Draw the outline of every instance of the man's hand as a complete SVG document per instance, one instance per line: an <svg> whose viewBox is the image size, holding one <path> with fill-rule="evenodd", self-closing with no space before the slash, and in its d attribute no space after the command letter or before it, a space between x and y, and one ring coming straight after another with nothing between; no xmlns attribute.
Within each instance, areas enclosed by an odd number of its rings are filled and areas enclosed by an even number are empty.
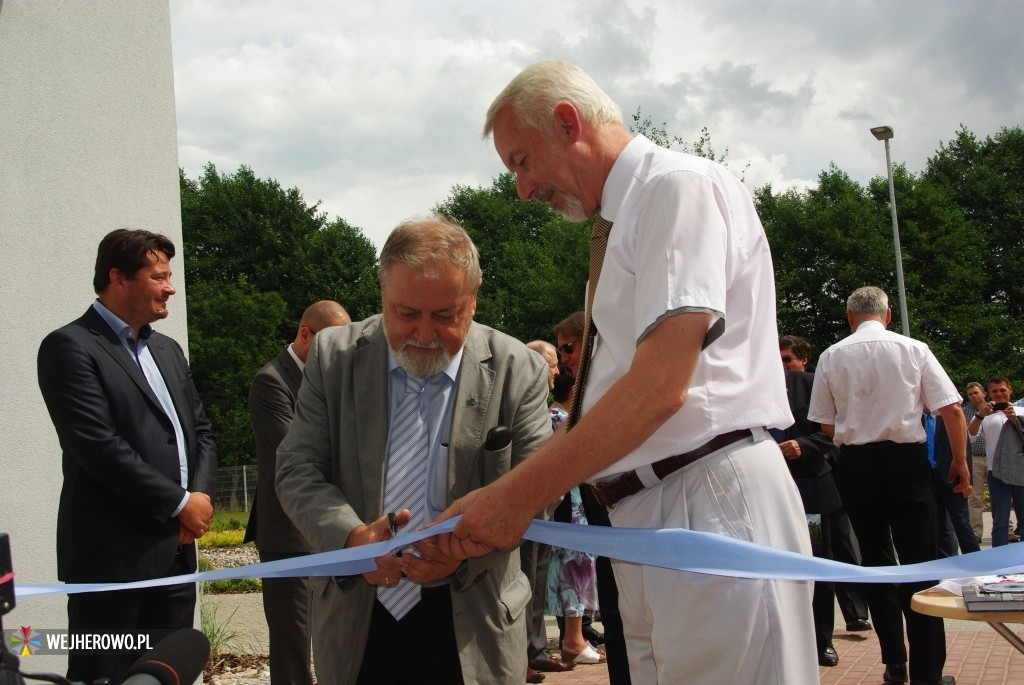
<svg viewBox="0 0 1024 685"><path fill-rule="evenodd" d="M461 562L445 553L435 538L420 541L413 544L418 554L404 554L401 558L403 573L410 579L421 584L430 584L447 578L457 570Z"/></svg>
<svg viewBox="0 0 1024 685"><path fill-rule="evenodd" d="M948 481L953 487L954 492L962 495L966 498L971 496L973 492L973 487L970 481L970 474L965 460L961 461L954 460L950 467ZM958 478L960 483L955 484Z"/></svg>
<svg viewBox="0 0 1024 685"><path fill-rule="evenodd" d="M201 492L190 492L189 497L178 516L179 523L190 531L195 539L202 537L207 531L214 511L212 503L208 495Z"/></svg>
<svg viewBox="0 0 1024 685"><path fill-rule="evenodd" d="M452 533L433 538L444 556L459 560L484 556L495 549L508 550L517 546L536 513L514 506L517 499L504 493L504 485L508 479L502 478L487 486L469 493L455 502L439 516L436 523L461 515L461 519Z"/></svg>
<svg viewBox="0 0 1024 685"><path fill-rule="evenodd" d="M392 554L388 554L375 559L377 570L369 572L363 574L364 580L371 586L395 587L403 578L402 558ZM366 525L358 526L351 531L345 545L346 548L359 546L387 540L392 538L389 517L385 515ZM396 526L403 525L409 521L410 514L409 509L404 509L394 515Z"/></svg>
<svg viewBox="0 0 1024 685"><path fill-rule="evenodd" d="M193 544L197 537L182 523L179 520L179 546L185 546Z"/></svg>
<svg viewBox="0 0 1024 685"><path fill-rule="evenodd" d="M790 440L784 442L779 445L784 457L788 460L795 460L802 457L802 451L799 444L796 440Z"/></svg>

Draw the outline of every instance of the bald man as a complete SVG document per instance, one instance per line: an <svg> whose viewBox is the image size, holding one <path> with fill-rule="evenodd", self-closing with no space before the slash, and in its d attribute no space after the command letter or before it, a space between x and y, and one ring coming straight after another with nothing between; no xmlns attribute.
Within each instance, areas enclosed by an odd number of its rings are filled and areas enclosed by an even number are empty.
<svg viewBox="0 0 1024 685"><path fill-rule="evenodd" d="M255 375L250 389L249 400L259 473L256 493L245 537L246 542L255 541L262 562L271 561L309 554L311 547L283 511L274 489L277 447L284 438L293 419L295 403L302 379L302 371L316 333L325 328L350 324L352 319L338 302L322 300L309 306L303 314L294 340ZM263 604L269 629L271 678L273 682L312 685L310 666L311 638L308 619L311 598L306 578L269 578L263 580Z"/></svg>

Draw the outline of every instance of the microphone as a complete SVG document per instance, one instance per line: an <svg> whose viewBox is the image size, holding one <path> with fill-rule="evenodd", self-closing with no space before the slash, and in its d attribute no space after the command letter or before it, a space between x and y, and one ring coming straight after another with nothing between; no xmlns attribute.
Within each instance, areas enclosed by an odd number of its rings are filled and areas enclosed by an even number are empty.
<svg viewBox="0 0 1024 685"><path fill-rule="evenodd" d="M203 633L193 628L187 628L176 631L165 638L133 664L126 674L121 685L187 685L195 682L201 673L209 657L210 649L210 642Z"/></svg>

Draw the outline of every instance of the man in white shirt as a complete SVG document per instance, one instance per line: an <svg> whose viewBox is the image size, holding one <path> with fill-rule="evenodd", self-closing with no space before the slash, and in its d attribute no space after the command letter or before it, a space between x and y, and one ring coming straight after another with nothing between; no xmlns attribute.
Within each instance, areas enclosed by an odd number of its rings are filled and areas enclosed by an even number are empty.
<svg viewBox="0 0 1024 685"><path fill-rule="evenodd" d="M968 427L971 442L976 442L980 436L984 438L987 467L987 481L992 509L992 546L996 547L1008 544L1010 531L1009 522L1011 503L1019 523L1024 515L1024 487L1008 483L993 474L993 461L1001 432L1005 423L1010 419L1024 414L1024 407L1011 405L1012 386L1007 378L998 375L989 380L989 396L992 400L978 408Z"/></svg>
<svg viewBox="0 0 1024 685"><path fill-rule="evenodd" d="M925 405L936 408L945 423L953 456L949 479L957 493L970 494L970 475L966 459L965 423L957 389L926 344L885 330L892 318L886 294L875 286L858 288L847 300L847 318L853 334L823 352L817 366L807 419L820 423L841 450L833 473L856 534L865 566L893 565L903 563L930 561L939 557L932 469L927 457L926 434L920 418ZM912 683L941 683L946 653L943 620L913 612L909 604L914 593L930 583L892 585L870 584L865 589L885 665L884 683L907 683L907 653L903 638L903 620L905 616L910 649L909 674Z"/></svg>
<svg viewBox="0 0 1024 685"><path fill-rule="evenodd" d="M764 427L785 427L793 422L777 355L773 270L768 244L748 191L737 178L713 161L667 150L624 129L620 110L583 70L563 62L543 62L524 69L492 104L484 126L505 166L516 175L520 199L543 201L571 220L582 221L601 213L597 227L612 222L590 311L597 333L580 359L582 410L575 428L558 434L503 479L458 501L444 515L464 514L453 534L443 539L461 557L515 546L535 513L574 484L590 481L615 527L689 528L810 554L810 543L800 499L778 447ZM818 680L809 584L717 577L613 561L632 680L636 683L810 683ZM601 255L592 255L592 277Z"/></svg>

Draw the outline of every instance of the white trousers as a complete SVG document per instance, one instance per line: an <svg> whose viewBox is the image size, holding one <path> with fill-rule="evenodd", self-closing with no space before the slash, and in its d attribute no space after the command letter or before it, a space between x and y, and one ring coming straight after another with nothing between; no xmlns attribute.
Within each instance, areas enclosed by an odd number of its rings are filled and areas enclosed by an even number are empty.
<svg viewBox="0 0 1024 685"><path fill-rule="evenodd" d="M819 682L811 605L812 582L750 580L691 573L613 561L633 685L805 685ZM670 475L659 485L625 499L612 509L610 517L614 527L677 528L717 533L777 548L811 555L810 539L801 500L777 444L770 439L741 440Z"/></svg>

